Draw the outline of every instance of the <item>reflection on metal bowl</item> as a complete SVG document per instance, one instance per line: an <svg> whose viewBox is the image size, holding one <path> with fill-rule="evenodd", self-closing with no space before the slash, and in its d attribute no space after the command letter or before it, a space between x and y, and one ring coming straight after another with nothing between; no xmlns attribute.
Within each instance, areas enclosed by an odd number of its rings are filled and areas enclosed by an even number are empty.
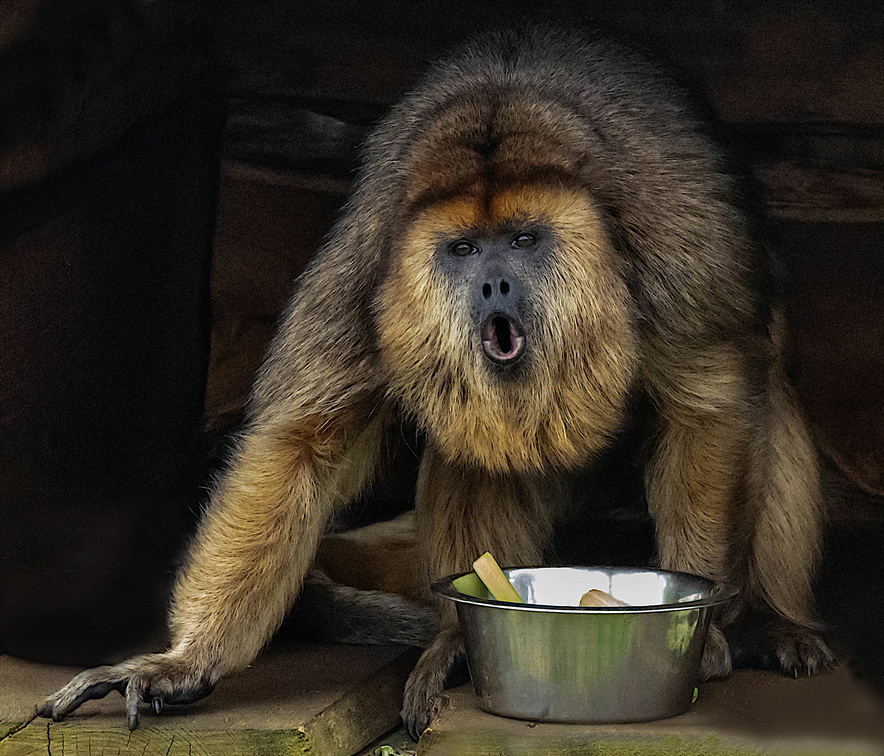
<svg viewBox="0 0 884 756"><path fill-rule="evenodd" d="M632 722L664 718L684 713L690 706L713 608L735 596L735 588L687 573L631 568L591 567L552 567L503 570L526 603L520 604L494 601L474 575L452 575L433 584L433 592L456 603L474 688L482 708L494 714L540 721L594 723ZM577 606L582 595L592 589L602 590L630 605L625 607L585 608Z"/></svg>

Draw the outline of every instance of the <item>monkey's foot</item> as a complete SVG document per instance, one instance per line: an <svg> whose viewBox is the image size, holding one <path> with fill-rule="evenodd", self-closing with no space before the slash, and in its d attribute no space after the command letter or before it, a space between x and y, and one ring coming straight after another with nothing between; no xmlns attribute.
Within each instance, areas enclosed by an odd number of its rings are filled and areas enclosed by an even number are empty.
<svg viewBox="0 0 884 756"><path fill-rule="evenodd" d="M191 703L210 694L214 688L214 680L210 681L209 676L187 659L169 654L148 654L134 657L117 665L99 667L85 671L75 676L68 684L46 699L38 714L59 721L86 701L102 698L114 689L125 696L127 716L129 729L136 729L140 719L139 702L150 703L158 715L165 704Z"/></svg>
<svg viewBox="0 0 884 756"><path fill-rule="evenodd" d="M447 628L438 634L419 660L406 683L401 717L411 737L417 740L430 723L436 713L436 708L439 694L443 691L448 673L456 660L463 652L462 638L457 628Z"/></svg>
<svg viewBox="0 0 884 756"><path fill-rule="evenodd" d="M824 641L816 631L778 616L770 616L755 612L740 619L728 632L736 666L776 670L793 677L811 676L821 671L836 666L836 659Z"/></svg>
<svg viewBox="0 0 884 756"><path fill-rule="evenodd" d="M701 662L700 673L700 680L705 681L711 679L727 677L731 674L733 667L730 648L728 642L720 628L716 624L711 624L708 633Z"/></svg>

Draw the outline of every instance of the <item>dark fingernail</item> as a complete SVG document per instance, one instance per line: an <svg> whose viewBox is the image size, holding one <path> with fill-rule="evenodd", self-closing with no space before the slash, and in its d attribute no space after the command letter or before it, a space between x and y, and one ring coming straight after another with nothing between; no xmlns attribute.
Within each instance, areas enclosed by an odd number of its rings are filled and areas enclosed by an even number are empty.
<svg viewBox="0 0 884 756"><path fill-rule="evenodd" d="M163 708L163 700L159 697L154 697L152 700L152 704L155 714L159 715Z"/></svg>
<svg viewBox="0 0 884 756"><path fill-rule="evenodd" d="M130 714L128 717L128 728L130 731L136 729L139 722L139 718L138 714Z"/></svg>

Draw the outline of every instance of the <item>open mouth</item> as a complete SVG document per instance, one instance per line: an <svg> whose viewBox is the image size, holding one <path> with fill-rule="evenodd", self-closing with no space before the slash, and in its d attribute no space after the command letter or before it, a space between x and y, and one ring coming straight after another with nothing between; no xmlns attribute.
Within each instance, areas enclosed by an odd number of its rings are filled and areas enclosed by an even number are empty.
<svg viewBox="0 0 884 756"><path fill-rule="evenodd" d="M521 325L505 315L499 314L493 314L486 319L481 327L481 337L484 354L492 361L502 365L515 363L521 358L525 350L526 340Z"/></svg>

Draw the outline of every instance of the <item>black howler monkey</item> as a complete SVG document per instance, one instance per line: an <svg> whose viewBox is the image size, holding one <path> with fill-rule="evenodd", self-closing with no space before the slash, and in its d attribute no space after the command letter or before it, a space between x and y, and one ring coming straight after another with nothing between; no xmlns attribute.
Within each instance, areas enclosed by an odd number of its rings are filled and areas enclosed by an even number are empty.
<svg viewBox="0 0 884 756"><path fill-rule="evenodd" d="M83 673L47 701L42 713L57 717L114 688L125 692L131 725L137 722L139 702L176 703L204 696L222 675L248 664L271 636L298 592L329 517L371 482L384 433L397 415L414 419L427 438L417 487L416 520L428 579L467 569L473 557L488 549L505 565L538 564L551 532L551 506L560 473L583 466L608 444L623 422L628 396L648 396L656 416L645 477L661 566L730 581L742 592L723 625L746 608L772 611L771 639L783 670L812 672L832 660L811 619L811 581L821 530L819 479L815 451L782 367L782 321L769 297L764 252L752 235L733 177L681 89L643 56L601 35L530 29L482 35L433 69L420 87L398 104L370 137L352 197L328 240L302 277L253 390L249 420L225 476L219 479L173 596L170 649ZM403 718L413 732L420 732L460 644L453 616L447 616L407 683ZM713 626L702 662L705 677L726 675L732 666L728 646L718 626Z"/></svg>

